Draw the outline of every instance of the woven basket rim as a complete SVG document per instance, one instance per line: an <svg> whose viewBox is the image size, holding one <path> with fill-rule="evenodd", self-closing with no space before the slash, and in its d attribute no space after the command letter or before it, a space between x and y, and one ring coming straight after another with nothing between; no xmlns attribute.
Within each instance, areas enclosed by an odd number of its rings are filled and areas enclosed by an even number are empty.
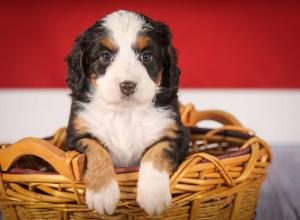
<svg viewBox="0 0 300 220"><path fill-rule="evenodd" d="M34 170L32 169L12 168L7 171L2 172L4 173L13 174L38 174L51 175L55 175L60 174L55 170L51 172ZM240 139L247 140L255 136L249 134L243 133L239 131L222 131L218 133L218 136L229 137ZM241 156L248 154L251 151L250 148L246 148L246 149L229 152L223 155L215 156L219 160ZM116 167L114 171L118 174L122 174L126 173L137 172L139 171L139 166L134 166L130 167ZM188 127L193 135L204 135L210 131L214 130L213 128L195 127ZM43 139L49 141L54 136L48 136L50 137L42 138ZM208 160L204 159L198 163L205 163L209 162Z"/></svg>

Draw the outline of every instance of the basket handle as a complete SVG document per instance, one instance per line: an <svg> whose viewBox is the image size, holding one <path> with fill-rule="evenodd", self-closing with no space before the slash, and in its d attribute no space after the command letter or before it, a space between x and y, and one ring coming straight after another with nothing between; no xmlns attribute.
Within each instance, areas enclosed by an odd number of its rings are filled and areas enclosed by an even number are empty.
<svg viewBox="0 0 300 220"><path fill-rule="evenodd" d="M181 118L184 125L187 126L194 127L199 121L208 120L213 120L221 123L224 125L232 125L236 126L243 127L241 123L232 115L231 114L224 111L218 110L213 110L197 111L193 105L189 104L185 106L181 106L180 110L181 114Z"/></svg>
<svg viewBox="0 0 300 220"><path fill-rule="evenodd" d="M80 180L82 176L85 158L84 154L80 154L74 151L72 152L65 152L59 149L49 142L38 138L28 137L22 139L14 144L6 147L0 150L0 165L2 171L7 171L12 165L16 161L23 156L30 155L38 156L49 163L57 172L66 177L73 179L73 175L75 180ZM70 175L70 165L74 173Z"/></svg>

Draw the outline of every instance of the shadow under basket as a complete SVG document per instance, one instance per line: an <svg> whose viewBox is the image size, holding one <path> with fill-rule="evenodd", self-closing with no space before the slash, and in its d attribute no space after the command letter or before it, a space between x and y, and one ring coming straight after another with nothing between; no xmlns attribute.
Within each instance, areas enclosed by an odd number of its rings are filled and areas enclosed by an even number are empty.
<svg viewBox="0 0 300 220"><path fill-rule="evenodd" d="M25 138L12 145L8 144L1 145L0 154L1 171L0 176L0 205L4 219L8 220L15 219L33 220L38 219L120 219L198 219L207 220L218 219L222 220L231 219L239 219L246 220L255 218L255 210L261 184L265 179L271 160L271 152L268 145L251 131L243 127L238 120L228 113L216 110L206 111L196 111L193 105L181 106L181 115L183 123L190 128L191 134L190 153L175 172L170 174L170 189L173 197L171 206L162 214L158 216L149 216L136 204L136 188L138 177L138 167L124 168L116 168L117 178L121 192L121 197L116 210L112 216L99 215L94 211L87 208L84 201L85 187L82 181L85 159L85 155L73 151L65 152L66 132L64 128L60 129L51 137L43 139L37 138ZM196 126L203 120L214 120L224 125L220 128L212 129L201 128ZM41 171L45 168L43 164L49 164L52 170ZM21 167L25 164L29 164L27 168Z"/></svg>

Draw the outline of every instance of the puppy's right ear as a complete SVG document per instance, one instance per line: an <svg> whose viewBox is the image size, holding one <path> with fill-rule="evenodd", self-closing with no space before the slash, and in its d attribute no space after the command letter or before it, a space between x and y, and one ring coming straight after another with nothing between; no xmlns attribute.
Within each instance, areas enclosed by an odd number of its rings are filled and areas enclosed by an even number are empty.
<svg viewBox="0 0 300 220"><path fill-rule="evenodd" d="M85 54L82 37L80 35L75 41L70 53L66 58L66 59L68 70L67 80L66 81L68 85L72 92L72 95L79 96L81 95L83 91L82 91L86 77L86 61Z"/></svg>

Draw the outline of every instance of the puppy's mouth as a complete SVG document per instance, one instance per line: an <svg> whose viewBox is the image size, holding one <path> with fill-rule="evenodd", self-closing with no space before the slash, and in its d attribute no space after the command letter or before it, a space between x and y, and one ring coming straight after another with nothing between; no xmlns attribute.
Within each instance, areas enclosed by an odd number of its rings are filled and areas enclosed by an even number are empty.
<svg viewBox="0 0 300 220"><path fill-rule="evenodd" d="M126 95L121 95L120 99L112 101L104 100L106 99L101 99L106 105L112 108L126 108L133 107L145 104L146 103L139 100L133 95L128 96Z"/></svg>
<svg viewBox="0 0 300 220"><path fill-rule="evenodd" d="M135 95L125 96L127 95L122 95L119 104L123 106L129 106L127 107L140 105L144 103L146 103L139 100L135 97L133 96Z"/></svg>
<svg viewBox="0 0 300 220"><path fill-rule="evenodd" d="M124 101L124 100L119 102L113 103L106 103L107 107L109 107L111 110L116 111L122 111L127 110L141 106L143 106L143 103L140 103L136 101L135 102L131 101Z"/></svg>
<svg viewBox="0 0 300 220"><path fill-rule="evenodd" d="M128 95L130 96L126 95L123 95L122 93L121 97L121 101L130 102L135 102L136 100L133 95Z"/></svg>

